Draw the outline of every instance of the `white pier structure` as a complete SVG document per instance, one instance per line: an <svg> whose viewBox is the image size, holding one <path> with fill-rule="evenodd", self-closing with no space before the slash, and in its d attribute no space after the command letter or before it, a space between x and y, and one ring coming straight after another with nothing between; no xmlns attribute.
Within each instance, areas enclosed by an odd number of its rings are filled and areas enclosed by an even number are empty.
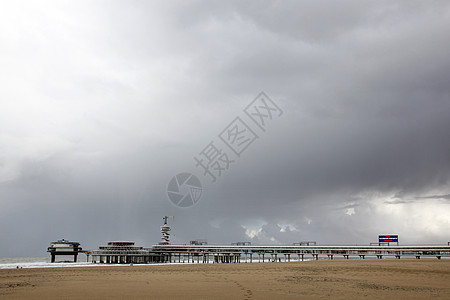
<svg viewBox="0 0 450 300"><path fill-rule="evenodd" d="M164 254L160 253L155 253L150 250L152 249L146 249L140 246L135 246L135 242L125 241L114 241L110 242L109 241L107 246L100 246L98 250L93 250L91 254L93 263L120 264L159 263L168 261L168 258Z"/></svg>
<svg viewBox="0 0 450 300"><path fill-rule="evenodd" d="M82 249L79 242L74 242L68 241L64 239L62 239L55 242L51 242L50 247L49 246L47 250L51 255L51 262L54 263L55 261L55 256L60 255L67 255L75 257L73 258L74 262L77 262L77 256L81 251L82 253Z"/></svg>
<svg viewBox="0 0 450 300"><path fill-rule="evenodd" d="M160 245L166 245L170 244L170 235L171 227L167 224L168 218L173 218L173 216L166 216L163 218L164 222L163 226L161 226L161 235L162 233Z"/></svg>
<svg viewBox="0 0 450 300"><path fill-rule="evenodd" d="M309 259L318 260L319 257L331 259L338 257L348 259L352 257L363 259L370 257L381 259L384 257L390 257L399 259L402 257L414 257L419 260L422 257L433 257L440 259L443 257L450 257L450 245L426 245L394 246L335 246L331 245L325 246L320 246L314 245L310 246L300 245L282 246L222 245L154 245L151 249L154 254L159 253L165 257L168 262L178 262L207 263L211 262L216 263L238 263L242 261L247 262L289 262L292 260L300 260Z"/></svg>
<svg viewBox="0 0 450 300"><path fill-rule="evenodd" d="M402 257L414 257L419 260L421 257L450 258L450 242L446 245L420 245L390 246L389 244L379 242L378 245L363 246L327 245L316 245L316 242L303 242L290 245L252 245L248 242L238 242L231 245L207 245L205 240L191 241L191 245L170 245L170 234L171 228L167 223L168 219L174 216L164 216L164 223L161 227L161 242L157 245L147 248L136 246L134 242L122 241L109 242L107 246L102 246L91 252L93 263L113 263L118 264L147 263L179 263L183 262L196 263L211 263L269 262L285 262L324 258L333 259L338 257L348 259L352 257L363 259L371 257L379 259L386 257L394 257L398 259Z"/></svg>

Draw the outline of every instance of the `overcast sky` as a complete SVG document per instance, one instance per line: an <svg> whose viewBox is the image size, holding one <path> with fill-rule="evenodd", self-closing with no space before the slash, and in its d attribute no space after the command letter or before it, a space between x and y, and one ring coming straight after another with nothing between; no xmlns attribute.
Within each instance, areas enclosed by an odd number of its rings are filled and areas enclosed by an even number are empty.
<svg viewBox="0 0 450 300"><path fill-rule="evenodd" d="M94 249L112 240L131 240L148 247L159 242L163 215L172 215L172 243L186 243L195 239L207 239L210 244L250 241L254 244L288 244L308 240L323 244L366 244L377 241L377 234L399 234L400 244L429 243L447 244L450 239L450 5L448 1L312 1L1 1L0 6L0 256L45 256L49 242L62 238L79 241L84 249ZM167 190L171 177L182 172L192 173L200 180L203 188L200 200L192 207L180 208L169 200ZM258 136L238 157L226 147L219 136L237 116ZM194 161L211 141L234 162L213 182ZM243 110L263 91L281 110L268 121L263 131Z"/></svg>

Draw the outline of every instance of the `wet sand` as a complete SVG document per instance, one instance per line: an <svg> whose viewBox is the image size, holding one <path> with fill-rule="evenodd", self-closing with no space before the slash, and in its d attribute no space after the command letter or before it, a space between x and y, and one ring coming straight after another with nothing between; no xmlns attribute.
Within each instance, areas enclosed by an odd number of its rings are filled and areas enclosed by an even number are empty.
<svg viewBox="0 0 450 300"><path fill-rule="evenodd" d="M40 299L47 298L80 299L267 299L322 299L326 298L343 299L450 299L450 260L424 259L385 259L381 260L327 260L286 263L259 263L171 265L98 267L19 269L0 270L0 299Z"/></svg>

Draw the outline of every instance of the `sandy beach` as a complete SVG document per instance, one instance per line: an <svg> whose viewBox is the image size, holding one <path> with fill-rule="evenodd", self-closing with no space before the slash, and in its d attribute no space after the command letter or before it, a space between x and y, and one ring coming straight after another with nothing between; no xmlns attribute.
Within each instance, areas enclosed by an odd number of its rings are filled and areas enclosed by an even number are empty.
<svg viewBox="0 0 450 300"><path fill-rule="evenodd" d="M382 260L326 260L288 263L197 264L185 265L167 265L60 268L32 269L10 269L0 270L0 299L35 299L52 298L75 299L255 299L318 299L322 298L347 299L450 299L450 260L424 259L419 260L407 259L384 259Z"/></svg>

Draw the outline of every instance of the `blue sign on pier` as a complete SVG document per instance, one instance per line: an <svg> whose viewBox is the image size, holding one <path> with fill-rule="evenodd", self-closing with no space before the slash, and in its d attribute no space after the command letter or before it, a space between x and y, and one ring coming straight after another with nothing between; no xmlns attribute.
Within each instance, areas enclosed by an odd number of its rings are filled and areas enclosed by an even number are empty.
<svg viewBox="0 0 450 300"><path fill-rule="evenodd" d="M398 235L379 235L379 240L380 244L382 242L397 242L398 244Z"/></svg>

